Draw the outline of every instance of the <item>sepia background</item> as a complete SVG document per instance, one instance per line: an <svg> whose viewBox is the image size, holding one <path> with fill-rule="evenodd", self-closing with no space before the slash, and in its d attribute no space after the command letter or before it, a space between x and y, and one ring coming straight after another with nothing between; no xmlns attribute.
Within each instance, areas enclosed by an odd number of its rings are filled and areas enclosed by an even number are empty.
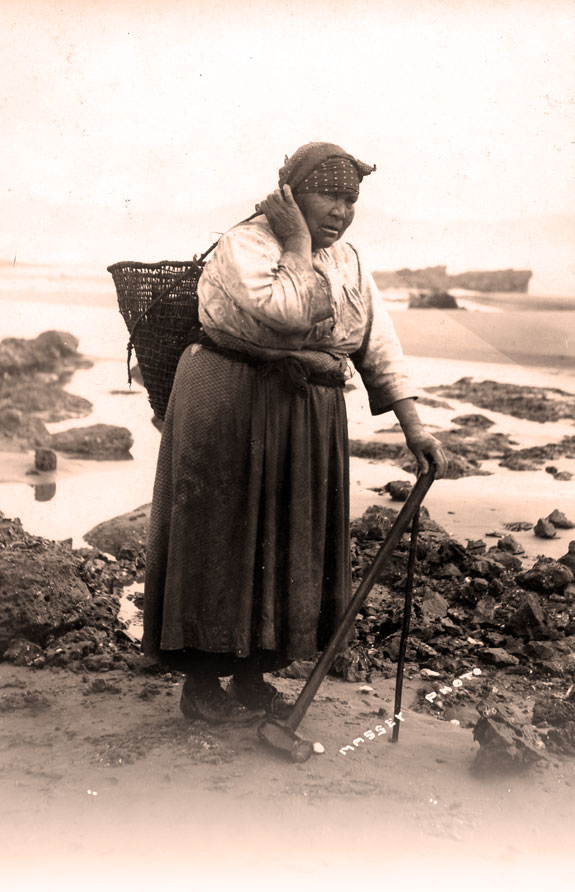
<svg viewBox="0 0 575 892"><path fill-rule="evenodd" d="M299 144L316 139L336 142L379 169L364 185L355 230L374 269L445 263L452 272L471 268L526 267L534 270L533 294L573 294L575 273L571 248L574 230L573 183L573 9L570 0L410 0L290 0L283 2L104 0L30 0L26 3L1 0L0 17L2 217L0 221L0 259L92 266L98 269L123 258L187 257L209 245L211 236L251 213L254 203L276 185L277 168Z"/></svg>
<svg viewBox="0 0 575 892"><path fill-rule="evenodd" d="M569 0L126 0L0 0L0 337L31 337L50 328L71 331L96 365L76 372L69 387L95 406L89 421L128 425L135 438L131 462L60 461L54 498L38 502L26 475L30 456L1 453L0 512L20 519L30 533L81 544L90 526L150 501L159 438L143 391L125 399L125 330L107 266L121 260L185 260L204 251L220 233L253 212L255 203L274 188L284 156L310 140L334 141L378 170L363 182L350 237L373 272L444 264L449 273L513 268L533 270L528 294L469 301L462 313L406 309L406 295L386 295L418 389L468 376L575 392L575 170L575 11ZM329 785L303 807L298 769L249 766L262 791L262 814L244 789L250 822L238 795L229 809L177 770L171 787L158 793L158 776L135 778L128 797L121 785L88 806L71 784L66 809L51 788L39 805L25 787L2 810L15 884L22 888L24 865L49 888L102 888L108 865L123 887L151 888L172 875L185 888L215 887L212 866L225 869L225 886L277 888L344 888L424 885L511 888L521 868L522 889L573 867L565 838L573 812L566 791L524 785L506 810L507 787L478 787L459 762L461 746L444 722L421 722L413 758L396 753L395 800L367 801L372 763L343 787L345 796L329 799ZM479 537L502 519L534 518L556 507L573 516L573 481L560 485L541 470L513 473L490 462L491 476L441 481L427 500L433 517L462 539ZM422 845L412 847L413 827L422 827L428 786L438 770L467 808L463 842L430 830ZM570 419L546 425L493 412L499 428L524 447L573 434ZM356 458L352 460L352 513L359 514L375 500L374 488L403 471ZM370 439L381 433L382 417L372 419L360 384L348 399L351 438ZM540 551L557 558L566 548L566 538L544 542L522 534L530 558ZM421 415L433 430L450 424L453 410L425 407ZM526 822L535 834L539 820L544 828L539 848L520 840ZM410 776L412 799L401 800L402 778ZM565 459L561 468L575 473L575 460ZM178 837L193 824L193 840ZM44 860L26 865L36 850Z"/></svg>

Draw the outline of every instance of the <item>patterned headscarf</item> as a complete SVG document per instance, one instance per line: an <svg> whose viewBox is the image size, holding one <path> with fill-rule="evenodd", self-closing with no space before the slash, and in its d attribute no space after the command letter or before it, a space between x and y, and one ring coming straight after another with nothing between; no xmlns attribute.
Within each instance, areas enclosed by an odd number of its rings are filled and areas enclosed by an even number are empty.
<svg viewBox="0 0 575 892"><path fill-rule="evenodd" d="M300 147L290 158L286 157L284 165L279 172L279 187L288 183L294 193L309 192L329 193L334 192L358 196L360 183L364 177L374 171L377 167L365 164L347 153L339 146L327 143L313 142Z"/></svg>

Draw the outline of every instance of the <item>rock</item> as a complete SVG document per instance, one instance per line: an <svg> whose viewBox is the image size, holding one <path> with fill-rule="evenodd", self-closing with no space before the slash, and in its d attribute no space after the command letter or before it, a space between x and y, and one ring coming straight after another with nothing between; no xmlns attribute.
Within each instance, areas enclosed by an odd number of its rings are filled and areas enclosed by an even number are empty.
<svg viewBox="0 0 575 892"><path fill-rule="evenodd" d="M45 422L56 422L88 415L92 410L92 405L88 400L70 393L57 384L43 383L39 381L25 381L12 383L8 392L4 388L0 396L0 412L7 407L14 408L27 415L31 415Z"/></svg>
<svg viewBox="0 0 575 892"><path fill-rule="evenodd" d="M453 287L463 288L467 290L483 292L527 293L529 282L533 274L531 270L526 270L504 269L506 270L480 271L467 271L449 276Z"/></svg>
<svg viewBox="0 0 575 892"><path fill-rule="evenodd" d="M507 589L506 582L502 580L502 578L498 577L490 580L488 592L489 592L490 596L494 597L500 601Z"/></svg>
<svg viewBox="0 0 575 892"><path fill-rule="evenodd" d="M37 470L42 471L54 471L57 466L57 458L56 454L53 450L45 448L37 448L35 451L35 458L34 465Z"/></svg>
<svg viewBox="0 0 575 892"><path fill-rule="evenodd" d="M473 737L480 745L473 768L477 773L486 774L524 770L545 757L544 748L534 732L531 729L506 719L495 711L495 715L481 716L474 728Z"/></svg>
<svg viewBox="0 0 575 892"><path fill-rule="evenodd" d="M78 339L68 332L52 331L45 331L34 339L12 338L6 338L0 341L0 378L8 376L14 377L39 372L54 372L61 374L63 370L67 370L90 366L91 362L77 352L78 344Z"/></svg>
<svg viewBox="0 0 575 892"><path fill-rule="evenodd" d="M520 660L502 648L496 647L494 648L485 648L480 653L481 659L490 664L500 667L518 665Z"/></svg>
<svg viewBox="0 0 575 892"><path fill-rule="evenodd" d="M570 583L574 582L575 576L569 567L562 563L549 558L542 557L538 559L533 568L516 576L517 583L523 587L545 594L560 592Z"/></svg>
<svg viewBox="0 0 575 892"><path fill-rule="evenodd" d="M108 671L114 668L115 664L113 659L111 656L103 654L92 654L83 659L83 665L88 671L95 672L101 672Z"/></svg>
<svg viewBox="0 0 575 892"><path fill-rule="evenodd" d="M565 529L575 528L575 523L569 520L564 513L556 509L547 516L546 520L558 528Z"/></svg>
<svg viewBox="0 0 575 892"><path fill-rule="evenodd" d="M428 406L432 408L442 408L450 410L453 408L449 403L445 401L423 396L420 395L418 399L418 405Z"/></svg>
<svg viewBox="0 0 575 892"><path fill-rule="evenodd" d="M414 457L407 447L397 443L386 443L378 441L366 441L350 440L350 456L385 461L392 461L408 473L417 473L417 464ZM449 463L445 477L449 479L457 479L467 476L488 476L492 472L481 469L479 461L453 452L449 447L443 447Z"/></svg>
<svg viewBox="0 0 575 892"><path fill-rule="evenodd" d="M500 466L515 471L529 471L538 470L539 466L539 462L534 459L526 457L520 454L513 452L508 455L500 462Z"/></svg>
<svg viewBox="0 0 575 892"><path fill-rule="evenodd" d="M525 550L521 544L511 535L506 535L499 540L497 544L497 548L511 553L515 555L525 553Z"/></svg>
<svg viewBox="0 0 575 892"><path fill-rule="evenodd" d="M408 481L399 480L388 482L385 486L385 491L389 493L392 499L398 501L406 501L412 489L412 484Z"/></svg>
<svg viewBox="0 0 575 892"><path fill-rule="evenodd" d="M513 470L536 470L548 460L562 457L575 458L575 437L567 436L558 443L551 443L541 446L535 446L508 452L504 459L500 462L500 466Z"/></svg>
<svg viewBox="0 0 575 892"><path fill-rule="evenodd" d="M527 644L525 650L527 656L532 657L539 661L546 661L548 662L557 659L558 654L556 645L554 643L541 641L532 641Z"/></svg>
<svg viewBox="0 0 575 892"><path fill-rule="evenodd" d="M0 512L0 658L37 668L46 665L62 666L81 663L88 657L104 657L118 668L127 668L134 662L135 644L125 636L125 622L118 617L120 602L117 590L134 579L138 568L112 560L100 560L90 549L72 550L71 541L55 542L25 533L19 521L6 519Z"/></svg>
<svg viewBox="0 0 575 892"><path fill-rule="evenodd" d="M7 436L13 436L21 425L23 420L22 412L15 408L10 406L7 406L0 411L0 432Z"/></svg>
<svg viewBox="0 0 575 892"><path fill-rule="evenodd" d="M531 591L525 594L519 607L512 613L507 622L506 629L509 633L524 638L538 638L546 636L548 629L548 618L537 595Z"/></svg>
<svg viewBox="0 0 575 892"><path fill-rule="evenodd" d="M21 666L34 666L38 668L46 664L46 658L43 650L39 645L22 638L15 638L10 644L3 654L3 659L16 665Z"/></svg>
<svg viewBox="0 0 575 892"><path fill-rule="evenodd" d="M443 579L448 578L456 578L461 576L461 570L454 564L450 562L444 565L437 569L437 573L438 577Z"/></svg>
<svg viewBox="0 0 575 892"><path fill-rule="evenodd" d="M17 409L8 406L0 410L0 451L23 451L49 442L50 435L44 423L39 419L32 416L27 416Z"/></svg>
<svg viewBox="0 0 575 892"><path fill-rule="evenodd" d="M476 622L480 624L487 623L493 623L498 604L494 598L488 595L486 595L477 602L473 615Z"/></svg>
<svg viewBox="0 0 575 892"><path fill-rule="evenodd" d="M135 554L140 553L146 545L151 505L150 503L139 507L133 511L97 525L84 535L85 541L107 554L113 555L117 558L126 553L126 549L132 549Z"/></svg>
<svg viewBox="0 0 575 892"><path fill-rule="evenodd" d="M571 601L575 601L575 582L571 583L568 583L565 587L563 591L563 597Z"/></svg>
<svg viewBox="0 0 575 892"><path fill-rule="evenodd" d="M457 299L447 291L434 290L430 292L421 292L415 295L410 295L408 307L416 309L436 308L443 309L458 309Z"/></svg>
<svg viewBox="0 0 575 892"><path fill-rule="evenodd" d="M0 341L0 451L21 451L50 444L50 436L43 422L55 422L88 415L93 407L89 401L69 393L63 386L78 367L92 366L91 362L77 352L78 340L66 332L48 331L31 340L16 338L8 338Z"/></svg>
<svg viewBox="0 0 575 892"><path fill-rule="evenodd" d="M50 445L57 451L76 455L78 457L99 460L125 458L130 457L129 451L134 442L131 432L126 428L113 425L101 424L96 424L87 427L75 428L52 435Z"/></svg>
<svg viewBox="0 0 575 892"><path fill-rule="evenodd" d="M51 635L77 622L90 602L90 592L78 574L80 562L70 549L40 540L40 544L33 548L6 547L1 553L0 574L0 659L15 639L25 639L33 644L44 645Z"/></svg>
<svg viewBox="0 0 575 892"><path fill-rule="evenodd" d="M463 377L453 384L427 387L425 391L470 403L483 409L501 412L517 417L541 422L558 420L562 418L571 419L575 416L575 399L573 395L559 389L510 384L490 380L476 381L470 377ZM537 454L544 454L545 447L535 447ZM567 442L563 446L569 450L571 444ZM521 450L528 453L532 450ZM568 441L573 438L563 438ZM549 455L548 460L554 456Z"/></svg>
<svg viewBox="0 0 575 892"><path fill-rule="evenodd" d="M473 561L470 566L469 571L471 575L483 578L490 581L501 576L503 569L502 564L490 557L485 557Z"/></svg>
<svg viewBox="0 0 575 892"><path fill-rule="evenodd" d="M567 472L560 472L558 468L554 466L545 466L545 471L550 474L556 479L560 480L561 479L571 479L572 475Z"/></svg>
<svg viewBox="0 0 575 892"><path fill-rule="evenodd" d="M552 752L562 755L571 756L575 755L575 721L569 721L557 728L550 729L546 736L545 740L547 748Z"/></svg>
<svg viewBox="0 0 575 892"><path fill-rule="evenodd" d="M568 599L570 601L575 601L575 582L568 582L563 591L563 597Z"/></svg>
<svg viewBox="0 0 575 892"><path fill-rule="evenodd" d="M398 512L393 509L382 506L374 506L367 508L363 515L359 518L353 521L351 525L351 535L360 540L381 540L385 539L395 520Z"/></svg>
<svg viewBox="0 0 575 892"><path fill-rule="evenodd" d="M315 663L310 660L296 660L283 669L279 670L276 674L281 677L296 679L307 679L313 670Z"/></svg>
<svg viewBox="0 0 575 892"><path fill-rule="evenodd" d="M355 650L349 647L341 653L337 654L333 664L333 673L349 682L358 682L365 681L370 671L369 665L362 650Z"/></svg>
<svg viewBox="0 0 575 892"><path fill-rule="evenodd" d="M544 518L540 518L537 522L534 528L534 533L536 537L547 539L555 538L557 535L554 525Z"/></svg>
<svg viewBox="0 0 575 892"><path fill-rule="evenodd" d="M569 544L567 553L558 559L559 563L560 563L566 566L575 574L575 540L571 540Z"/></svg>
<svg viewBox="0 0 575 892"><path fill-rule="evenodd" d="M466 548L467 552L472 555L485 554L486 550L486 543L481 539L476 540L468 540Z"/></svg>
<svg viewBox="0 0 575 892"><path fill-rule="evenodd" d="M406 287L432 289L462 288L470 291L489 292L516 292L527 293L529 281L533 274L531 270L517 270L513 269L486 271L470 271L454 274L448 274L446 265L416 269L402 268L394 272L374 271L374 277L380 289Z"/></svg>
<svg viewBox="0 0 575 892"><path fill-rule="evenodd" d="M441 675L441 673L428 668L424 668L419 671L421 676L422 677L427 679L432 678L439 678Z"/></svg>
<svg viewBox="0 0 575 892"><path fill-rule="evenodd" d="M488 555L496 562L504 567L507 571L516 572L520 571L522 568L521 560L515 555L496 546L488 551Z"/></svg>
<svg viewBox="0 0 575 892"><path fill-rule="evenodd" d="M505 433L489 433L480 428L468 427L460 427L437 432L436 436L441 442L444 448L455 454L465 458L479 467L482 460L499 459L513 452L514 441Z"/></svg>
<svg viewBox="0 0 575 892"><path fill-rule="evenodd" d="M486 595L489 587L489 583L487 580L480 577L476 577L471 580L471 585L476 594L480 596Z"/></svg>
<svg viewBox="0 0 575 892"><path fill-rule="evenodd" d="M89 655L101 653L106 642L107 635L104 629L81 627L57 636L57 640L46 648L46 658L49 665L64 666L79 662Z"/></svg>
<svg viewBox="0 0 575 892"><path fill-rule="evenodd" d="M464 456L454 454L447 448L446 453L448 460L448 467L445 476L446 479L458 479L469 476L490 476L492 472L481 469L479 462L465 458Z"/></svg>
<svg viewBox="0 0 575 892"><path fill-rule="evenodd" d="M545 697L540 697L536 702L533 711L533 723L537 725L545 724L559 726L566 723L575 721L575 702L563 697L551 696L545 695Z"/></svg>
<svg viewBox="0 0 575 892"><path fill-rule="evenodd" d="M529 530L533 528L533 523L526 521L517 521L517 522L504 523L504 528L513 532L524 531Z"/></svg>
<svg viewBox="0 0 575 892"><path fill-rule="evenodd" d="M475 413L458 416L452 419L452 423L454 423L467 428L478 429L486 429L491 427L495 422L483 415Z"/></svg>
<svg viewBox="0 0 575 892"><path fill-rule="evenodd" d="M421 604L421 613L423 618L428 621L432 621L447 616L449 605L448 601L439 594L428 589Z"/></svg>
<svg viewBox="0 0 575 892"><path fill-rule="evenodd" d="M405 446L399 443L386 443L379 441L350 440L349 447L351 456L377 460L388 460L395 461L401 456L405 456L408 451Z"/></svg>

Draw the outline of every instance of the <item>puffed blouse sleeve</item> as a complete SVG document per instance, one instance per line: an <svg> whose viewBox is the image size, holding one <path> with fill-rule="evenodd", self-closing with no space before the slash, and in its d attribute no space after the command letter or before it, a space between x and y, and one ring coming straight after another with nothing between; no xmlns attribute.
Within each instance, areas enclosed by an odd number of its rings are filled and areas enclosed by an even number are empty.
<svg viewBox="0 0 575 892"><path fill-rule="evenodd" d="M385 308L378 288L372 275L360 267L360 285L367 313L367 321L363 340L359 349L350 356L360 375L368 393L371 414L376 415L390 410L394 402L407 398L417 398L416 390L411 383L401 345L390 316Z"/></svg>
<svg viewBox="0 0 575 892"><path fill-rule="evenodd" d="M262 227L240 225L230 230L221 238L213 261L217 278L224 291L242 311L275 331L289 333L307 332L317 323L333 316L329 283L298 255L291 252L283 252L280 243Z"/></svg>

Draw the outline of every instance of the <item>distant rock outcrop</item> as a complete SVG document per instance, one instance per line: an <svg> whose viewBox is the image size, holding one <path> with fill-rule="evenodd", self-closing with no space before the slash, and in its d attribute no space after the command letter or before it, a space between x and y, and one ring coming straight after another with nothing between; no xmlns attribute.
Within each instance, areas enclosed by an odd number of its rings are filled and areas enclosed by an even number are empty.
<svg viewBox="0 0 575 892"><path fill-rule="evenodd" d="M17 377L32 376L38 373L54 373L60 382L67 380L78 367L90 367L93 363L77 351L78 339L70 333L52 330L44 332L33 339L27 339L10 337L0 341L0 380Z"/></svg>
<svg viewBox="0 0 575 892"><path fill-rule="evenodd" d="M448 292L442 291L432 291L430 292L422 292L410 295L409 302L409 308L418 309L425 309L429 308L442 309L459 309L456 298Z"/></svg>
<svg viewBox="0 0 575 892"><path fill-rule="evenodd" d="M447 273L446 265L412 270L408 268L401 269L394 272L387 272L377 271L373 273L377 285L382 290L401 287L421 289L433 291L446 291L451 288L458 288L482 292L527 293L529 282L532 276L532 270L516 270L512 269L491 271L471 271L453 275Z"/></svg>
<svg viewBox="0 0 575 892"><path fill-rule="evenodd" d="M88 368L93 362L78 352L78 340L71 333L58 331L46 331L32 339L6 338L0 341L0 451L17 452L49 444L50 436L44 422L56 422L88 415L92 409L92 405L88 400L70 393L63 388L78 368Z"/></svg>

